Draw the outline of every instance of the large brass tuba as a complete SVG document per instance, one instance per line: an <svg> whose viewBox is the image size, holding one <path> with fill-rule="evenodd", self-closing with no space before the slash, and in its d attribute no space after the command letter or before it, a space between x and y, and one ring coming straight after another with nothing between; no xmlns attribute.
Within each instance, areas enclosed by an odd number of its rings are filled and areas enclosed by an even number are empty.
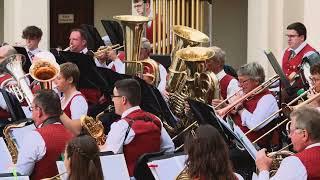
<svg viewBox="0 0 320 180"><path fill-rule="evenodd" d="M167 83L168 92L173 92L179 87L177 87L180 83L185 77L186 74L184 72L186 69L186 67L183 60L179 59L176 55L176 52L181 49L184 48L189 47L187 46L194 47L200 45L200 43L208 43L209 41L209 37L203 33L195 29L193 29L189 27L178 25L174 25L173 28L174 36L175 40L175 44L174 48L171 53L171 64L169 68L169 77Z"/></svg>
<svg viewBox="0 0 320 180"><path fill-rule="evenodd" d="M22 68L22 63L25 59L24 55L19 54L15 54L6 58L1 62L0 63L0 67L1 71L3 71L11 75L13 78L17 83L18 84L11 85L8 87L5 85L3 85L6 89L16 96L19 101L22 102L24 98L30 107L34 97L28 84L26 80L25 74Z"/></svg>

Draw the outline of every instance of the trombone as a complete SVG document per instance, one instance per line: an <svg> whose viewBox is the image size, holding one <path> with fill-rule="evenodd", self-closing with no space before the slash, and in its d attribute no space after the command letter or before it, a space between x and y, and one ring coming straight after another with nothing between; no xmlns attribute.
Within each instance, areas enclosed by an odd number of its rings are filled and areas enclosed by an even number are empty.
<svg viewBox="0 0 320 180"><path fill-rule="evenodd" d="M227 103L230 99L239 94L242 90L242 88L239 89L239 90L227 98L225 99L214 107L213 108L217 110L217 109L225 103Z"/></svg>
<svg viewBox="0 0 320 180"><path fill-rule="evenodd" d="M218 114L223 118L231 111L233 110L235 106L244 101L251 98L265 90L267 88L274 83L280 79L281 78L277 75L274 76L257 87L252 90L248 93L246 94L242 97L236 100L232 103L225 107L221 109L217 110L217 114Z"/></svg>

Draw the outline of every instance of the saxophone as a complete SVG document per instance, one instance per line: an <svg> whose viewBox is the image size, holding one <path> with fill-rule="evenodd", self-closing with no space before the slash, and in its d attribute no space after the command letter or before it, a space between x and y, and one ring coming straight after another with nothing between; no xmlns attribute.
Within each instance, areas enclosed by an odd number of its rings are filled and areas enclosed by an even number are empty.
<svg viewBox="0 0 320 180"><path fill-rule="evenodd" d="M4 127L6 128L3 129L3 133L5 141L6 141L9 152L12 158L12 162L15 164L17 163L18 155L18 150L17 145L13 138L10 135L10 133L11 129L16 128L20 128L25 127L28 121L26 121L21 123L15 124L10 124Z"/></svg>

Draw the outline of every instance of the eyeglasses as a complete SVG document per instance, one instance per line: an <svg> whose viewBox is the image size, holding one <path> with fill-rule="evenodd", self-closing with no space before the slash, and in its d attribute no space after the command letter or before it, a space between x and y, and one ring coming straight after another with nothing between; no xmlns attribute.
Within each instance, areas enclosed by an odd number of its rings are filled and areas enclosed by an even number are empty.
<svg viewBox="0 0 320 180"><path fill-rule="evenodd" d="M297 130L305 130L301 128L297 128L291 129L292 128L288 128L286 129L287 135L291 135L292 134Z"/></svg>
<svg viewBox="0 0 320 180"><path fill-rule="evenodd" d="M251 78L247 79L243 81L240 81L239 79L239 84L244 84L250 80L252 79L249 79Z"/></svg>
<svg viewBox="0 0 320 180"><path fill-rule="evenodd" d="M310 80L315 83L315 82L320 81L320 78L315 78L317 77L310 76Z"/></svg>
<svg viewBox="0 0 320 180"><path fill-rule="evenodd" d="M287 34L286 36L289 38L292 38L300 36L298 35L291 35Z"/></svg>

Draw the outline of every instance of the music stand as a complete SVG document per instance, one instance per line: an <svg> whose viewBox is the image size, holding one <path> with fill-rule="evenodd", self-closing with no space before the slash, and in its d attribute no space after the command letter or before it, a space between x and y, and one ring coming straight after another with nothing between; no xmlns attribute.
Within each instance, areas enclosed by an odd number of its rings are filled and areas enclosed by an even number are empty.
<svg viewBox="0 0 320 180"><path fill-rule="evenodd" d="M150 58L156 61L161 64L167 69L170 67L171 63L171 56L169 55L153 54L149 56L151 57Z"/></svg>
<svg viewBox="0 0 320 180"><path fill-rule="evenodd" d="M120 44L121 47L123 44L123 32L120 23L116 21L112 20L101 20L101 22L106 32L110 39L112 44L114 45L116 44Z"/></svg>
<svg viewBox="0 0 320 180"><path fill-rule="evenodd" d="M25 60L23 63L23 67L22 67L24 71L24 72L28 73L29 71L29 69L31 65L31 61L27 52L25 48L26 47L14 46L15 50L19 53L17 54L21 54L24 55L26 59Z"/></svg>

